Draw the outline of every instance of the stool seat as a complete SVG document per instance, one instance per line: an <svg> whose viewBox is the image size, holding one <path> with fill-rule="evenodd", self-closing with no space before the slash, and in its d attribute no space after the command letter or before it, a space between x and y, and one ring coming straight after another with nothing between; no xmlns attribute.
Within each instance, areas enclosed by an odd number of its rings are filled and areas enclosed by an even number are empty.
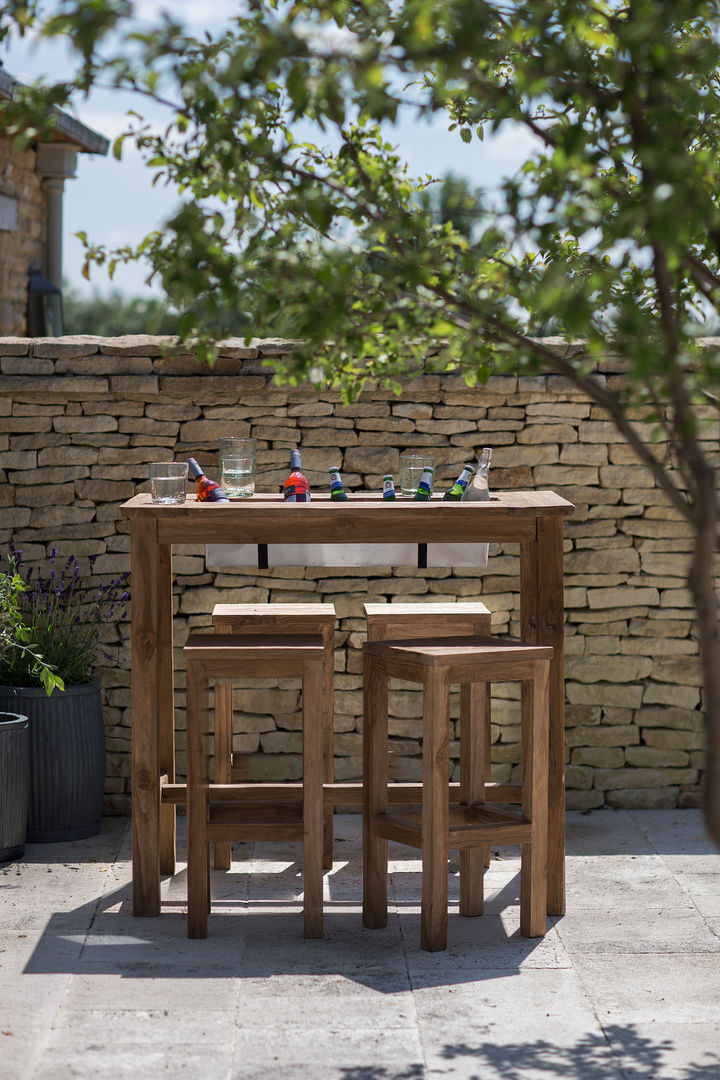
<svg viewBox="0 0 720 1080"><path fill-rule="evenodd" d="M447 859L450 848L461 850L461 915L481 915L484 853L490 843L522 844L521 885L521 933L525 936L544 936L546 923L547 863L548 688L552 648L482 636L367 642L364 649L364 688L363 919L370 929L387 925L387 840L419 848L422 852L421 945L431 952L447 947ZM470 715L461 733L460 762L460 803L451 806L448 795L449 749L449 697L451 684L478 685L496 681L523 682L521 812L486 803L485 735L479 718ZM423 781L420 807L389 813L388 780L388 678L420 683L423 689Z"/></svg>
<svg viewBox="0 0 720 1080"><path fill-rule="evenodd" d="M190 634L184 650L187 670L187 753L188 875L188 937L201 938L207 937L207 917L210 906L209 875L209 843L257 840L301 840L303 844L304 924L306 937L322 937L323 765L323 712L322 701L323 669L326 653L323 640L319 635L279 635L258 638L252 635ZM210 682L246 678L302 678L302 735L303 778L300 792L295 784L286 794L280 784L210 783L208 740L211 725L208 704Z"/></svg>

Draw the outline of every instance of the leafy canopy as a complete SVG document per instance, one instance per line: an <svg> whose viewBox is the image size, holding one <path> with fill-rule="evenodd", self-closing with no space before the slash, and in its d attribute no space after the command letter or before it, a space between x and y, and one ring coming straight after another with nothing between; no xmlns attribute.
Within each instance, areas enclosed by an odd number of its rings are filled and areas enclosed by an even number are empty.
<svg viewBox="0 0 720 1080"><path fill-rule="evenodd" d="M181 194L181 204L162 230L112 254L88 242L88 261L116 265L118 259L144 258L178 310L181 336L198 335L213 358L208 322L242 297L254 331L279 334L302 342L287 367L290 379L333 380L355 395L367 376L391 381L420 365L460 371L472 384L493 370L546 367L585 382L598 357L612 353L626 359L632 376L629 393L635 403L674 401L683 430L696 427L693 401L714 399L720 368L716 353L697 348L698 331L720 297L720 190L719 0L334 0L324 3L251 0L217 32L195 37L170 13L148 26L134 17L132 3L103 0L26 1L7 4L0 26L3 35L33 26L48 36L68 36L79 57L75 88L107 83L136 92L138 108L113 150L120 157L126 137L134 139L158 183L169 183ZM441 112L466 143L512 124L532 133L536 150L517 175L505 181L500 205L480 196L472 232L435 213L426 193L431 177L412 178L392 145L392 125L402 109L422 116ZM527 332L551 320L566 340L586 339L585 359L540 345ZM165 108L163 129L143 118L144 101ZM22 128L22 96L4 121ZM52 91L55 103L71 90L67 84Z"/></svg>

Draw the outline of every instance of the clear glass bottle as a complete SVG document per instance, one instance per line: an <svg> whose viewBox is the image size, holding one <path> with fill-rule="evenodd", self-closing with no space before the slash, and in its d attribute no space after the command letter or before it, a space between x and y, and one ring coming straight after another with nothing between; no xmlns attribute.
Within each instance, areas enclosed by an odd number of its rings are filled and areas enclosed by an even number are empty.
<svg viewBox="0 0 720 1080"><path fill-rule="evenodd" d="M480 453L476 470L471 482L468 484L463 497L463 501L485 501L490 499L488 475L492 453L492 449L485 447Z"/></svg>
<svg viewBox="0 0 720 1080"><path fill-rule="evenodd" d="M188 467L189 475L196 481L197 489L197 497L199 501L230 502L229 498L217 482L210 480L204 473L195 458L188 458Z"/></svg>
<svg viewBox="0 0 720 1080"><path fill-rule="evenodd" d="M331 501L349 501L348 496L344 488L340 474L339 468L335 467L329 468L330 478L330 495Z"/></svg>
<svg viewBox="0 0 720 1080"><path fill-rule="evenodd" d="M474 466L468 464L464 466L461 474L455 482L445 493L443 497L443 501L461 501L469 482L475 472Z"/></svg>
<svg viewBox="0 0 720 1080"><path fill-rule="evenodd" d="M432 493L433 473L433 468L427 465L423 470L422 476L416 493L413 500L422 501L426 501L430 499Z"/></svg>
<svg viewBox="0 0 720 1080"><path fill-rule="evenodd" d="M283 490L284 501L299 502L307 502L311 501L310 485L307 479L301 471L301 457L299 449L292 449L290 463L290 472L284 483Z"/></svg>
<svg viewBox="0 0 720 1080"><path fill-rule="evenodd" d="M383 476L383 483L382 498L388 500L396 500L396 493L392 474L387 474Z"/></svg>

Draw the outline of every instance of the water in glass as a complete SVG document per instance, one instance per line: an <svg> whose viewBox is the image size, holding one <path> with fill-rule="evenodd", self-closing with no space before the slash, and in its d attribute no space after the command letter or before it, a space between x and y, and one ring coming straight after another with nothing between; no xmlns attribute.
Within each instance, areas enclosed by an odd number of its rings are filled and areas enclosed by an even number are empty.
<svg viewBox="0 0 720 1080"><path fill-rule="evenodd" d="M254 459L250 457L222 457L220 483L229 498L245 498L254 495L255 478Z"/></svg>

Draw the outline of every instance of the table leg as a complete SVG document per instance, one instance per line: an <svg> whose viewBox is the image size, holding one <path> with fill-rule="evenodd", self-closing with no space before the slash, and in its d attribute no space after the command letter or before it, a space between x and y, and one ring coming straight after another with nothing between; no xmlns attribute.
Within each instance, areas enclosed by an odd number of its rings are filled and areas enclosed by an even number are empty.
<svg viewBox="0 0 720 1080"><path fill-rule="evenodd" d="M158 606L157 695L158 755L159 775L167 775L170 783L175 781L174 721L173 638L172 581L172 558L170 545L160 545L158 549L158 571L157 584ZM176 863L176 808L174 804L160 804L159 832L160 872L165 875L174 875Z"/></svg>
<svg viewBox="0 0 720 1080"><path fill-rule="evenodd" d="M132 694L132 852L133 874L133 914L137 916L154 916L160 914L160 882L159 831L160 805L157 721L158 715L158 679L157 664L158 642L158 599L159 559L157 541L157 523L154 519L137 517L131 523L131 597L132 615L131 638Z"/></svg>
<svg viewBox="0 0 720 1080"><path fill-rule="evenodd" d="M428 951L439 951L447 948L449 808L448 792L449 774L449 684L446 674L431 670L423 686L423 740L422 757L423 779L422 804L422 885L421 914L421 947Z"/></svg>
<svg viewBox="0 0 720 1080"><path fill-rule="evenodd" d="M549 699L548 878L548 914L561 915L565 913L565 798L564 651L563 546L562 518L539 518L538 523L538 643L553 646L554 652L550 667Z"/></svg>

